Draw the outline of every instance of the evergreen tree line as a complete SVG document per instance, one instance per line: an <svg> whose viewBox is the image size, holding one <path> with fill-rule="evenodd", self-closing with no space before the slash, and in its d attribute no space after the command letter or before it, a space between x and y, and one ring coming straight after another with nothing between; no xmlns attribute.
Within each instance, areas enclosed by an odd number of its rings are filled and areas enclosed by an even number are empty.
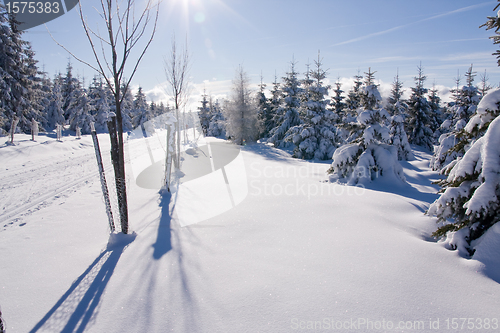
<svg viewBox="0 0 500 333"><path fill-rule="evenodd" d="M247 119L254 119L254 130L246 141L260 139L281 148L292 148L294 158L327 160L332 158L336 149L346 144L354 144L366 141L363 145L367 146L372 141L394 146L397 152L398 161L411 158L410 144L422 146L431 151L447 138L456 134L468 122L481 98L491 89L484 74L479 85L473 84L476 76L472 64L465 74L466 85L460 86L461 79L457 78L457 86L452 90L453 102L443 103L434 84L430 89L425 87L426 78L422 66L417 66L417 73L408 99L403 99L404 87L398 73L394 79L389 97L383 101L379 92L375 77L376 72L370 69L362 75L354 75L352 88L346 93L342 88L342 83L338 79L332 86L325 84L328 70L323 69L322 60L319 55L312 65L308 65L303 78L299 78L295 61L291 62L290 69L279 83L276 75L270 93L266 93L266 84L261 81L258 92L243 102L248 110L242 112L243 106L233 107L242 94L236 91L250 91L247 78L241 78L242 68L238 70L237 78L233 83L233 93L229 99L221 102L215 101L204 92L199 110L199 116L205 135L235 137L227 131L232 113L241 114L248 114ZM439 169L446 159L456 156L442 148L433 160L433 169Z"/></svg>
<svg viewBox="0 0 500 333"><path fill-rule="evenodd" d="M114 115L115 101L109 88L100 77L94 77L88 87L78 78L73 75L71 63L69 63L65 74L58 74L52 79L38 68L35 54L31 48L30 43L22 39L22 32L17 29L18 23L13 16L8 16L4 5L0 4L0 134L11 131L13 125L17 122L16 132L30 133L33 119L37 122L39 131L48 131L53 130L59 125L66 126L75 132L78 128L82 134L90 134L90 125L92 121L98 131L107 131L106 122ZM133 96L130 90L126 91L122 108L124 132L131 130L158 116L170 110L162 104L148 103L141 87Z"/></svg>

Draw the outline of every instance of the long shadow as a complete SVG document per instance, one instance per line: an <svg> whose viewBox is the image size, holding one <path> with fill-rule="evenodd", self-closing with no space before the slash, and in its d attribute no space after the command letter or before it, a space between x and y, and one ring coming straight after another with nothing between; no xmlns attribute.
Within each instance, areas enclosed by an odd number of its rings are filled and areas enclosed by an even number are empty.
<svg viewBox="0 0 500 333"><path fill-rule="evenodd" d="M290 154L284 150L272 147L262 143L254 143L246 145L242 149L247 151L251 151L269 160L278 161L289 163L291 163L295 160L296 162L297 160L292 158Z"/></svg>
<svg viewBox="0 0 500 333"><path fill-rule="evenodd" d="M103 293L126 246L135 239L135 235L125 235L115 243L109 242L108 246L78 278L58 301L40 321L31 329L30 333L38 332L40 330L54 332L83 332L95 316L97 310Z"/></svg>
<svg viewBox="0 0 500 333"><path fill-rule="evenodd" d="M417 189L409 184L389 184L385 182L381 181L375 181L369 184L365 184L365 188L371 190L399 195L403 197L420 201L430 204L436 200L439 196L439 194L435 193L422 192ZM417 207L421 210L424 209L424 211L427 210L427 206L425 209L422 207Z"/></svg>
<svg viewBox="0 0 500 333"><path fill-rule="evenodd" d="M161 206L161 215L159 224L158 229L156 242L151 246L154 248L153 255L154 260L158 260L164 255L172 249L171 234L171 215L169 210L169 206L171 199L171 193L165 190L164 189L161 193L160 208Z"/></svg>

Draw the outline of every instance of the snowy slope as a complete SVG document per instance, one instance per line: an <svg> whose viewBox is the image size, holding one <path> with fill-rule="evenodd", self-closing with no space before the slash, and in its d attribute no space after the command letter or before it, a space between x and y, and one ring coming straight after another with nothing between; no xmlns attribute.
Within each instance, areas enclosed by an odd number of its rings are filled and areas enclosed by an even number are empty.
<svg viewBox="0 0 500 333"><path fill-rule="evenodd" d="M236 207L210 219L181 228L174 202L183 198L180 191L177 199L137 186L129 167L129 202L133 237L112 237L114 243L108 244L107 224L98 176L86 178L84 171L78 173L83 182L64 190L64 176L74 167L97 172L90 137L84 139L41 145L24 140L17 146L0 146L1 195L10 215L0 221L0 304L9 332L288 332L313 327L310 331L321 331L339 323L359 332L377 331L376 326L394 324L393 332L411 331L409 326L424 325L420 331L449 331L446 326L453 318L500 319L500 284L488 276L487 261L466 260L429 239L436 221L422 213L436 197L436 188L429 183L438 176L427 168L430 155L414 149L415 160L402 163L408 185L396 185L379 180L371 184L369 189L326 183L328 164L312 163L292 159L287 153L259 144L243 147L241 154L247 178L248 194ZM13 201L21 201L26 209L34 199L12 183L6 183L13 173L23 185L34 183L34 197L50 197L26 214L14 212ZM46 173L14 173L11 168L22 171L22 164L39 162ZM67 157L71 153L79 158L77 163ZM51 198L49 192L63 189ZM409 329L395 329L400 324ZM106 137L100 136L104 146ZM499 244L492 240L485 244Z"/></svg>

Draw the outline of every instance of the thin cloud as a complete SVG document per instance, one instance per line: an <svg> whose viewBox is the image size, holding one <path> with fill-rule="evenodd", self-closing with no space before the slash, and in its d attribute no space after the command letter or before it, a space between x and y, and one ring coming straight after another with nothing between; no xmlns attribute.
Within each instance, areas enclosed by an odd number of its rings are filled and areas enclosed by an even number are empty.
<svg viewBox="0 0 500 333"><path fill-rule="evenodd" d="M450 55L445 57L441 57L442 62L443 61L457 61L468 60L472 59L491 60L493 61L494 59L491 52L477 52L473 53L466 53L454 55Z"/></svg>
<svg viewBox="0 0 500 333"><path fill-rule="evenodd" d="M382 63L400 61L419 61L423 59L423 57L419 56L421 57L412 56L414 57L396 56L389 56L387 57L381 57L369 60L369 62L374 63Z"/></svg>
<svg viewBox="0 0 500 333"><path fill-rule="evenodd" d="M364 40L369 38L386 34L423 22L432 20L448 16L486 6L496 2L486 2L480 4L468 6L450 11L445 13L435 15L417 21L402 25L391 28L381 31L369 34L338 43L331 45L331 47L349 44L352 43Z"/></svg>

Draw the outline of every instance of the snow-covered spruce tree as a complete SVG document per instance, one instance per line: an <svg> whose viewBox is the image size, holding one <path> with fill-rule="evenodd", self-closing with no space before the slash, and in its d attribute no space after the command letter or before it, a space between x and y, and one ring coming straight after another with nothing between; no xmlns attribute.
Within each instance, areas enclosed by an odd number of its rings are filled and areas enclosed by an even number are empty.
<svg viewBox="0 0 500 333"><path fill-rule="evenodd" d="M391 91L390 95L387 99L386 109L390 115L398 114L405 115L406 113L407 106L403 98L404 89L403 88L403 83L399 77L399 72L397 72L391 87Z"/></svg>
<svg viewBox="0 0 500 333"><path fill-rule="evenodd" d="M225 127L225 119L223 115L222 108L220 104L217 99L214 103L211 96L209 99L210 117L209 126L207 132L207 136L226 138Z"/></svg>
<svg viewBox="0 0 500 333"><path fill-rule="evenodd" d="M263 78L261 74L261 81L259 85L259 90L256 96L256 100L258 112L258 118L259 138L267 138L269 135L269 129L270 131L269 125L273 118L273 109L270 100L266 97L265 93L265 89L267 85L263 82Z"/></svg>
<svg viewBox="0 0 500 333"><path fill-rule="evenodd" d="M369 182L380 176L384 177L390 181L399 182L405 182L405 179L402 168L398 161L398 152L396 147L391 145L390 129L388 125L389 115L385 109L379 107L381 101L381 97L376 85L372 84L371 85L359 88L365 96L360 101L367 103L358 109L358 115L356 119L356 124L351 127L350 141L346 144L336 149L334 153L332 165L328 171L331 182L344 182L350 185ZM367 82L374 82L367 77ZM369 106L374 106L371 110Z"/></svg>
<svg viewBox="0 0 500 333"><path fill-rule="evenodd" d="M354 80L352 89L349 92L346 100L347 110L349 114L350 115L355 118L357 115L357 109L360 105L360 89L363 84L363 80L362 82L363 77L358 70L358 74L354 76Z"/></svg>
<svg viewBox="0 0 500 333"><path fill-rule="evenodd" d="M111 93L100 77L95 76L88 90L88 94L89 102L91 105L91 113L94 118L95 122L95 127L97 131L107 131L107 122L111 120L112 112L111 114L110 102L112 99Z"/></svg>
<svg viewBox="0 0 500 333"><path fill-rule="evenodd" d="M65 124L64 112L62 108L61 78L60 74L53 79L51 90L48 95L49 104L47 106L44 111L47 122L47 128L52 130L56 128L57 124L61 125Z"/></svg>
<svg viewBox="0 0 500 333"><path fill-rule="evenodd" d="M92 108L92 106L85 90L78 84L73 91L70 97L71 102L66 110L70 117L69 117L68 121L70 126L70 130L77 132L77 129L80 129L81 134L91 134L91 123L96 121L93 115L95 113Z"/></svg>
<svg viewBox="0 0 500 333"><path fill-rule="evenodd" d="M207 98L207 96L205 88L202 96L201 105L198 109L198 115L202 129L204 135L207 136L209 126L210 122L210 113L209 102Z"/></svg>
<svg viewBox="0 0 500 333"><path fill-rule="evenodd" d="M280 118L278 114L282 100L281 84L278 80L276 72L275 74L275 78L273 83L273 87L271 91L271 96L268 101L269 105L269 113L268 113L264 123L265 129L267 133L268 138L271 130L276 127L276 123Z"/></svg>
<svg viewBox="0 0 500 333"><path fill-rule="evenodd" d="M491 88L492 90L492 86L488 83L489 78L487 74L486 69L483 74L480 75L480 84L478 87L480 94L481 97L484 97Z"/></svg>
<svg viewBox="0 0 500 333"><path fill-rule="evenodd" d="M228 137L235 143L240 145L257 140L258 136L257 117L257 108L255 104L255 100L251 97L251 92L249 86L249 79L241 64L237 70L235 78L233 81L231 100L228 101L227 106L224 111L226 122L226 129Z"/></svg>
<svg viewBox="0 0 500 333"><path fill-rule="evenodd" d="M145 94L143 92L142 87L139 86L138 90L134 98L133 103L133 112L132 112L134 116L133 121L134 128L141 127L143 131L151 130L149 129L143 128L145 123L154 119L149 106L147 103Z"/></svg>
<svg viewBox="0 0 500 333"><path fill-rule="evenodd" d="M49 129L48 122L47 114L46 112L48 108L51 103L52 92L53 88L53 84L52 82L45 72L42 72L39 83L38 82L39 88L38 87L39 94L35 98L39 98L39 104L42 122L40 125L40 129L47 130Z"/></svg>
<svg viewBox="0 0 500 333"><path fill-rule="evenodd" d="M341 89L342 85L339 77L335 83L335 88L333 91L333 95L331 98L331 102L330 104L335 115L335 121L336 131L338 138L337 144L343 143L347 138L349 134L349 131L345 129L343 125L347 120L347 104L344 102L345 96L343 96L344 91Z"/></svg>
<svg viewBox="0 0 500 333"><path fill-rule="evenodd" d="M335 83L335 88L333 91L334 94L331 99L331 105L333 109L334 114L335 112L337 122L341 122L345 117L345 109L347 108L347 104L344 102L345 96L343 96L344 91L342 89L342 84L340 81L340 76Z"/></svg>
<svg viewBox="0 0 500 333"><path fill-rule="evenodd" d="M298 74L295 69L296 63L292 60L290 67L290 71L285 74L287 74L283 79L283 83L281 88L282 96L280 107L276 110L275 127L270 132L270 138L267 140L276 147L282 147L286 144L283 140L286 134L289 129L302 123L299 113L300 103L302 92L301 84L297 76Z"/></svg>
<svg viewBox="0 0 500 333"><path fill-rule="evenodd" d="M307 105L310 100L311 96L310 93L310 89L309 89L313 83L314 80L312 78L310 74L311 72L310 67L311 69L311 65L308 61L308 63L306 63L306 71L304 74L304 78L300 81L301 83L301 91L300 98L299 115L300 119L305 119L307 114Z"/></svg>
<svg viewBox="0 0 500 333"><path fill-rule="evenodd" d="M39 78L33 51L31 49L30 44L22 39L22 32L18 28L19 23L13 15L8 14L4 5L0 3L0 76L2 80L1 84L3 88L0 92L0 107L3 111L3 117L5 122L4 127L5 131L10 131L13 122L15 118L20 119L17 128L27 133L31 131L31 119L34 118L39 122L43 122L39 100L41 92L38 84Z"/></svg>
<svg viewBox="0 0 500 333"><path fill-rule="evenodd" d="M122 122L123 132L130 131L134 130L133 119L133 101L134 99L130 87L127 87L123 82L120 90L123 95L123 99L121 104ZM110 112L114 113L116 109L115 100L113 97L113 93L106 84L104 88L109 96L110 104Z"/></svg>
<svg viewBox="0 0 500 333"><path fill-rule="evenodd" d="M322 68L322 61L318 53L318 60L315 60L315 68L310 70L306 77L310 78L310 82L306 86L304 95L309 97L303 106L305 115L302 124L290 128L286 134L285 141L291 141L295 146L294 153L294 157L304 159L316 159L323 160L330 159L335 149L338 142L337 131L334 125L335 119L335 114L326 107L331 103L327 97L329 93L330 85L324 85L324 81L328 72Z"/></svg>
<svg viewBox="0 0 500 333"><path fill-rule="evenodd" d="M467 142L460 143L465 137L460 134L465 126L476 111L481 96L477 87L473 84L475 74L472 69L472 64L466 73L466 79L467 85L460 88L460 78L457 76L457 88L453 90L454 98L454 102L450 103L448 110L448 118L441 124L440 131L445 132L439 136L439 144L435 149L430 165L433 170L440 170L445 167L452 161L461 156L466 152L462 150L451 149L457 145L464 146Z"/></svg>
<svg viewBox="0 0 500 333"><path fill-rule="evenodd" d="M447 178L441 181L441 195L430 207L427 214L437 216L440 226L432 236L439 237L447 235L447 243L451 249L458 249L465 254L473 254L473 241L481 236L489 228L500 220L500 89L495 89L486 95L480 103L475 114L462 131L469 136L470 147L461 159L456 159L446 170Z"/></svg>
<svg viewBox="0 0 500 333"><path fill-rule="evenodd" d="M410 146L408 142L408 138L404 126L404 120L408 107L406 103L402 98L404 90L403 89L403 82L400 81L399 74L397 74L392 85L391 94L387 101L387 108L389 111L390 116L389 121L391 144L397 148L399 160L408 160L413 158L413 154Z"/></svg>
<svg viewBox="0 0 500 333"><path fill-rule="evenodd" d="M81 84L78 79L74 77L72 72L73 68L70 61L68 61L66 72L66 74L63 78L61 89L62 96L63 100L63 108L66 121L72 116L68 110L68 109L75 101L71 99L74 95L74 90L81 89Z"/></svg>
<svg viewBox="0 0 500 333"><path fill-rule="evenodd" d="M456 77L457 87L452 90L454 101L449 105L448 112L449 115L447 120L442 127L447 128L451 131L460 131L467 123L476 110L476 108L480 100L480 94L478 88L474 84L475 71L474 73L471 65L465 75L466 79L467 85L460 87L460 77Z"/></svg>
<svg viewBox="0 0 500 333"><path fill-rule="evenodd" d="M436 125L432 123L431 110L428 100L425 95L429 91L423 86L426 78L423 74L422 66L418 66L418 75L414 78L416 86L411 88L412 92L410 98L407 102L408 106L408 111L407 116L405 119L405 129L408 136L408 141L412 144L418 145L426 148L431 151L433 150L433 131L430 129Z"/></svg>

